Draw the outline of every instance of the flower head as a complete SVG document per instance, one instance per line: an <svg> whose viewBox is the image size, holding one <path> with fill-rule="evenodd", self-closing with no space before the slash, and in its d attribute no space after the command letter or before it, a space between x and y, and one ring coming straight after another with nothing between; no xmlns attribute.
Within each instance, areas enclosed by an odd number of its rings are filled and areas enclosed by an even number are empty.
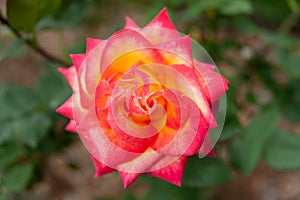
<svg viewBox="0 0 300 200"><path fill-rule="evenodd" d="M74 66L60 70L72 87L74 94L56 111L72 119L65 129L78 133L90 154L96 167L96 177L118 170L126 188L143 173L163 179L176 185L180 185L184 169L188 156L203 152L210 153L213 145L207 132L217 126L215 117L217 110L218 100L227 90L228 81L214 71L215 66L207 63L201 62L193 57L192 41L190 36L181 36L176 30L165 8L145 27L141 29L127 16L125 28L115 33L108 40L87 39L87 48L85 54L71 55Z"/></svg>

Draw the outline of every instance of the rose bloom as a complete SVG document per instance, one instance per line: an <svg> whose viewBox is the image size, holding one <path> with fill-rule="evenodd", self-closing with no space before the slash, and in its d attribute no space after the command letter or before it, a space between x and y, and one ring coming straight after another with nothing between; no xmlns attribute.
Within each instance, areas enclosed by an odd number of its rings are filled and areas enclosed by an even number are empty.
<svg viewBox="0 0 300 200"><path fill-rule="evenodd" d="M194 59L192 53L192 44L190 36L180 36L170 19L165 8L145 27L141 29L127 16L125 28L115 33L108 40L92 39L87 39L86 54L71 55L74 66L59 69L73 88L74 94L56 111L71 119L65 130L78 133L93 160L96 170L96 177L115 171L118 171L124 183L125 188L144 173L167 181L176 185L180 186L187 158L202 151L213 153L207 131L217 126L214 114L218 100L227 90L228 81L214 71L215 66Z"/></svg>

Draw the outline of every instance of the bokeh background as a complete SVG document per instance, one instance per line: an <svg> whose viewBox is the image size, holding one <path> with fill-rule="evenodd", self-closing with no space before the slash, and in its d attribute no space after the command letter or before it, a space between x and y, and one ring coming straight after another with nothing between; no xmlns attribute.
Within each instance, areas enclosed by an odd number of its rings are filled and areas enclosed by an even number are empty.
<svg viewBox="0 0 300 200"><path fill-rule="evenodd" d="M27 200L78 200L108 200L112 199L131 200L174 199L235 200L239 199L260 200L300 200L300 4L300 0L170 0L166 1L152 0L130 0L126 1L108 0L0 0L1 19L0 30L0 199ZM124 26L124 16L131 16L141 27L148 23L163 7L167 7L170 15L177 29L182 33L189 34L204 47L216 63L222 74L230 80L230 89L227 95L227 116L223 132L215 148L217 154L216 158L191 158L186 168L182 188L177 187L163 181L144 176L124 190L120 177L115 173L94 180L94 169L91 161L78 136L64 131L67 119L55 113L55 109L71 95L71 90L65 80L57 71L57 67L67 67L71 62L69 54L85 52L85 41L87 37L104 39Z"/></svg>

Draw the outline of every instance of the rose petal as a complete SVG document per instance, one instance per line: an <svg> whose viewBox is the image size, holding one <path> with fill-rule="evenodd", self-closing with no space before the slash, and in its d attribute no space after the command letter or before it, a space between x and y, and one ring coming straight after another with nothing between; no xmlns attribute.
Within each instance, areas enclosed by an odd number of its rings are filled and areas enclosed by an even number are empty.
<svg viewBox="0 0 300 200"><path fill-rule="evenodd" d="M160 12L147 26L146 24L146 28L157 28L170 29L176 31L176 29L167 12L167 8L165 6Z"/></svg>
<svg viewBox="0 0 300 200"><path fill-rule="evenodd" d="M106 47L107 41L100 41L102 42L97 41L92 44L94 40L92 40L90 45L91 45L90 49L93 45L97 45L91 49L89 53L86 57L86 59L82 66L86 69L81 71L86 73L84 74L80 74L78 75L83 77L83 81L82 79L81 83L85 88L88 93L88 94L92 95L94 92L101 77L100 70L100 66L101 56L103 52L105 45Z"/></svg>
<svg viewBox="0 0 300 200"><path fill-rule="evenodd" d="M138 26L130 17L126 16L125 18L126 22L124 29L135 29L140 28Z"/></svg>
<svg viewBox="0 0 300 200"><path fill-rule="evenodd" d="M96 48L97 46L101 44L104 40L91 38L87 38L86 41L86 47L87 45L86 50L86 55Z"/></svg>
<svg viewBox="0 0 300 200"><path fill-rule="evenodd" d="M198 62L194 63L194 64L196 68L196 75L201 84L201 87L205 93L206 96L209 100L212 103L216 102L228 89L228 87L229 81L219 74L211 69L211 67L207 67L208 65L209 64Z"/></svg>
<svg viewBox="0 0 300 200"><path fill-rule="evenodd" d="M124 187L125 189L138 178L141 174L142 173L131 173L120 171L119 172L119 173L123 181L124 185Z"/></svg>
<svg viewBox="0 0 300 200"><path fill-rule="evenodd" d="M73 120L70 120L70 121L67 125L65 129L66 130L70 132L77 133L76 124L77 123Z"/></svg>
<svg viewBox="0 0 300 200"><path fill-rule="evenodd" d="M196 72L193 68L187 67L184 65L174 65L170 66L181 74L180 75L184 76L186 79L187 84L186 85L190 86L194 90L193 95L188 96L197 104L207 123L208 124L212 127L216 127L216 122L212 113L211 108L210 102L206 95L205 91L203 90L204 86L199 82L203 79L199 79Z"/></svg>
<svg viewBox="0 0 300 200"><path fill-rule="evenodd" d="M86 54L70 54L71 59L76 69L76 71L80 71L79 70L82 64L86 57Z"/></svg>
<svg viewBox="0 0 300 200"><path fill-rule="evenodd" d="M163 8L161 12L145 27L141 30L139 32L145 36L152 44L158 44L166 42L172 40L179 39L180 37L179 33L177 32L175 27L169 17L166 8Z"/></svg>
<svg viewBox="0 0 300 200"><path fill-rule="evenodd" d="M119 33L114 35L109 39L107 44L106 45L102 55L101 64L102 72L110 64L115 60L121 56L132 51L137 49L148 48L152 47L151 43L149 43L149 41L136 31L130 29L126 29L126 30L119 31Z"/></svg>
<svg viewBox="0 0 300 200"><path fill-rule="evenodd" d="M134 30L129 29L125 29L114 35L109 39L103 51L100 65L101 69L102 78L107 80L111 75L117 72L121 74L125 72L137 62L140 61L143 63L159 63L163 62L162 57L157 50L153 49L152 44L144 37L141 34Z"/></svg>
<svg viewBox="0 0 300 200"><path fill-rule="evenodd" d="M180 64L184 64L188 66L191 66L193 62L192 57L192 52L191 39L189 35L187 36L173 40L169 40L168 42L162 43L154 46L162 51L161 52L161 53L165 59L167 65Z"/></svg>
<svg viewBox="0 0 300 200"><path fill-rule="evenodd" d="M182 115L178 117L180 117L180 127L176 130L171 128L165 127L159 134L159 136L155 142L151 147L157 151L163 154L168 155L179 156L183 155L185 156L194 155L201 146L206 135L207 134L208 126L203 116L194 102L187 98L183 96L183 97L179 98L181 111Z"/></svg>
<svg viewBox="0 0 300 200"><path fill-rule="evenodd" d="M99 177L111 172L115 171L116 170L111 168L107 166L106 166L94 157L95 156L90 155L91 157L96 170L95 174L95 178Z"/></svg>
<svg viewBox="0 0 300 200"><path fill-rule="evenodd" d="M184 170L187 161L187 157L181 157L171 164L161 169L155 171L149 172L146 174L165 180L178 186L181 186L181 183Z"/></svg>
<svg viewBox="0 0 300 200"><path fill-rule="evenodd" d="M110 87L109 83L105 81L101 81L97 88L95 100L96 112L98 118L98 122L101 128L103 129L104 133L111 143L127 151L132 152L138 152L140 153L144 151L148 148L148 145L145 145L145 142L150 142L146 139L145 141L143 139L133 138L134 137L127 138L125 137L127 134L121 131L115 121L114 118L111 113L111 103L109 102L107 103L110 97L112 88ZM108 106L109 110L105 107L108 103Z"/></svg>
<svg viewBox="0 0 300 200"><path fill-rule="evenodd" d="M77 77L76 69L75 66L70 66L72 67L64 68L58 68L58 70L66 79L72 88L75 89L73 88L75 80Z"/></svg>
<svg viewBox="0 0 300 200"><path fill-rule="evenodd" d="M66 102L58 108L56 109L56 113L57 112L71 119L73 119L73 113L72 108L73 104L72 95L68 100L64 101Z"/></svg>

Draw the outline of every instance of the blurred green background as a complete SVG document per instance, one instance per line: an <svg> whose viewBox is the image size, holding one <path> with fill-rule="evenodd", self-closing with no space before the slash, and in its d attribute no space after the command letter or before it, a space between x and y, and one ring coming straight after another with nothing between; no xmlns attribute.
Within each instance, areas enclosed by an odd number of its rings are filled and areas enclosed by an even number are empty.
<svg viewBox="0 0 300 200"><path fill-rule="evenodd" d="M166 1L152 0L130 0L126 1L104 0L0 0L1 19L0 32L0 199L86 199L97 200L122 199L126 200L193 199L217 200L254 199L300 199L300 22L300 0L170 0ZM230 88L227 94L227 116L223 132L216 146L217 158L190 158L186 168L181 188L147 176L140 178L125 191L117 174L110 174L93 180L94 168L78 136L64 131L67 119L55 113L55 109L65 101L72 92L63 77L57 71L57 67L67 67L71 62L68 54L85 52L85 37L105 39L124 25L124 16L130 16L142 27L164 7L166 7L179 32L189 34L205 48L214 60L222 74L230 80Z"/></svg>

